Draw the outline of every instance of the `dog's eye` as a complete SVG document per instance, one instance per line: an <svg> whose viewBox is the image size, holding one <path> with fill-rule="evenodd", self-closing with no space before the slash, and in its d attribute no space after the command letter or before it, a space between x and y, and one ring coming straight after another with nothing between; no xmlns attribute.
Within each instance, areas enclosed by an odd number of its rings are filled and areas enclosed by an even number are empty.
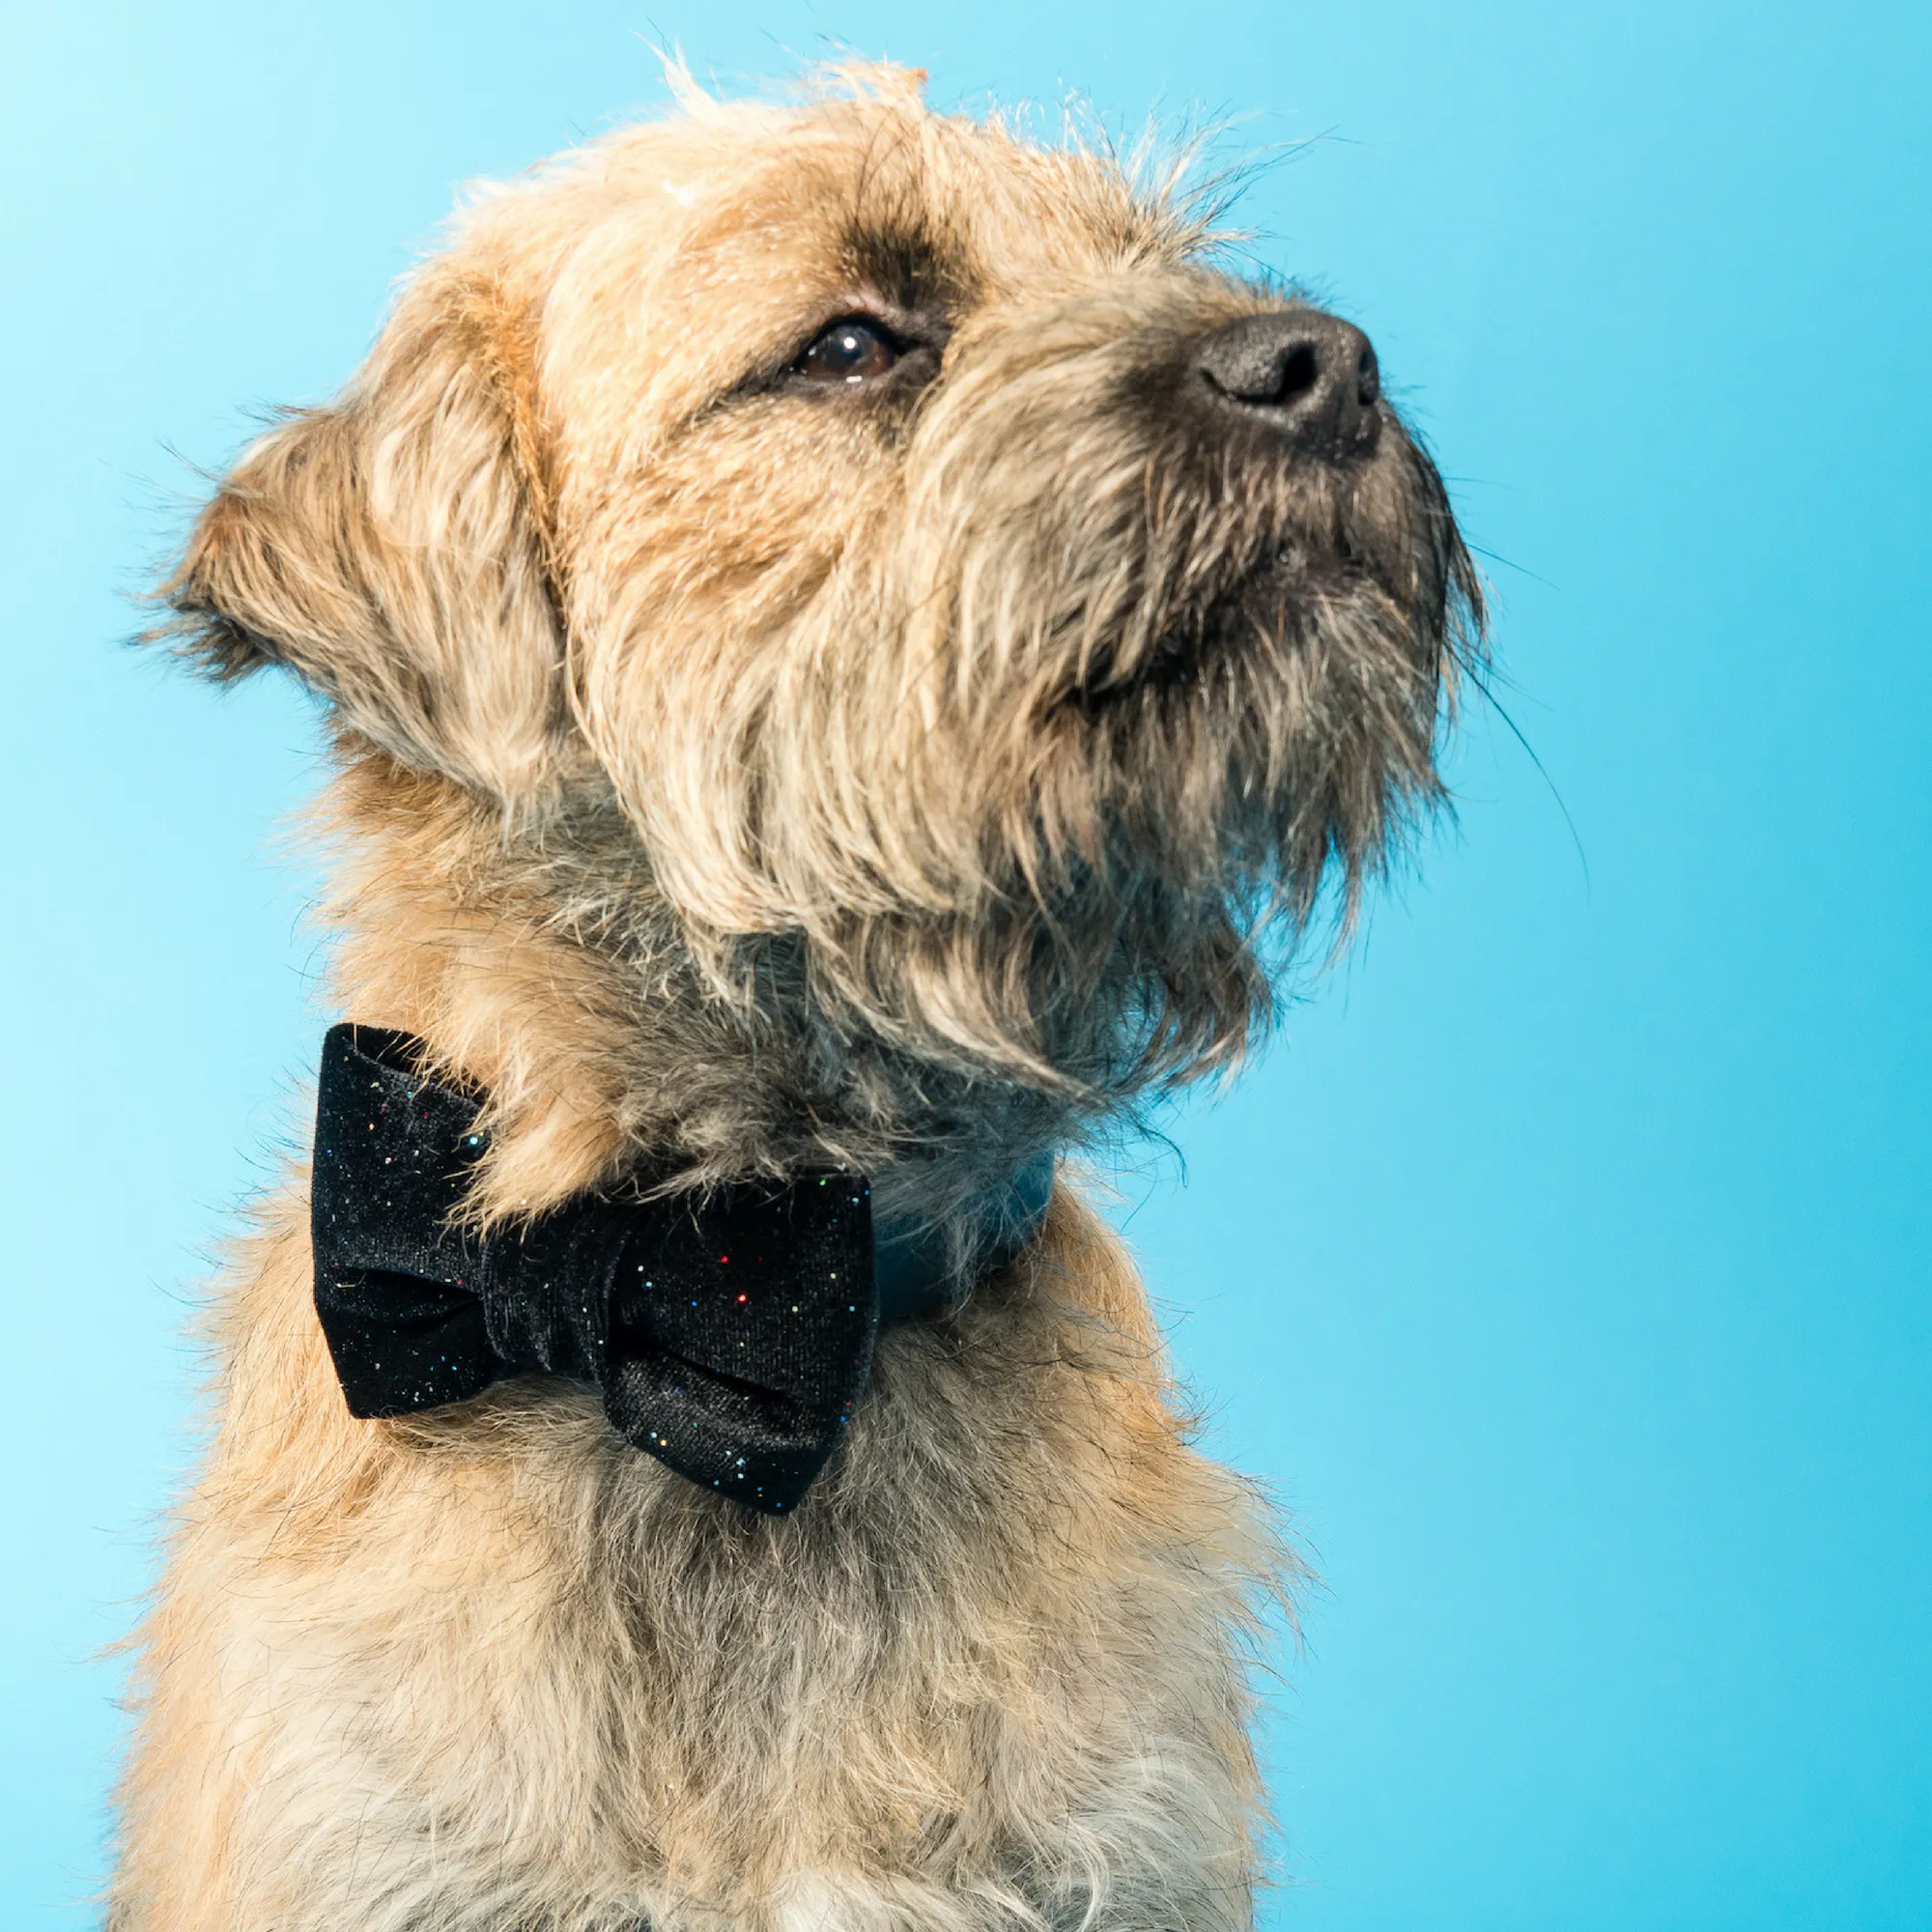
<svg viewBox="0 0 1932 1932"><path fill-rule="evenodd" d="M830 325L807 348L794 365L795 372L809 382L829 384L860 384L887 374L899 359L902 351L884 326L867 319L847 318Z"/></svg>

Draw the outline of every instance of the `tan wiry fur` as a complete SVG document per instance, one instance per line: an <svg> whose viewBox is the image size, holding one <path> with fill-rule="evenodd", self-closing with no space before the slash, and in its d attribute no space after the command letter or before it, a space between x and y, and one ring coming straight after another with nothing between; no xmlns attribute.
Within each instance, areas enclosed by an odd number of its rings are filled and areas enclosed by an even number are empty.
<svg viewBox="0 0 1932 1932"><path fill-rule="evenodd" d="M1442 683L1475 593L1434 470L1389 413L1373 462L1328 465L1206 434L1175 395L1190 342L1287 298L1230 275L1186 206L1103 158L927 112L908 75L867 69L790 108L688 100L679 118L619 133L478 201L403 294L369 362L335 405L289 417L247 453L200 520L168 595L181 646L220 675L283 662L329 697L337 770L317 820L334 857L332 1006L360 1022L407 1029L489 1092L493 1147L471 1206L483 1221L528 1214L650 1160L686 1187L838 1156L869 1172L881 1212L947 1226L1022 1158L1078 1145L1159 1088L1231 1062L1268 1011L1268 934L1293 936L1332 872L1350 887L1430 790ZM292 1171L237 1251L214 1308L214 1433L143 1637L141 1729L123 1787L116 1932L1231 1932L1250 1922L1261 1822L1244 1657L1286 1561L1246 1486L1191 1451L1143 1293L1118 1242L1063 1179L1043 1232L948 1320L888 1330L849 1436L795 1518L754 1519L629 1450L583 1388L532 1378L407 1423L350 1419L312 1315L304 1174ZM860 397L805 392L787 370L828 321L864 312L925 343L926 372Z"/></svg>

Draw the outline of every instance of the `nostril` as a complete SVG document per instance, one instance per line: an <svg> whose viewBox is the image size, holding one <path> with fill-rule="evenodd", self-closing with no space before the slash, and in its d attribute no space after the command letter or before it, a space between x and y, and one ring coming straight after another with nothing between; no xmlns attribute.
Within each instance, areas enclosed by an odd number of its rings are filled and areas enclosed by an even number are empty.
<svg viewBox="0 0 1932 1932"><path fill-rule="evenodd" d="M1291 404L1314 390L1320 380L1320 363L1315 348L1309 343L1294 345L1283 361L1277 385L1272 396L1266 399L1280 405Z"/></svg>
<svg viewBox="0 0 1932 1932"><path fill-rule="evenodd" d="M1375 404L1379 396L1379 377L1378 360L1372 346L1364 344L1357 360L1356 392L1358 401L1365 407Z"/></svg>
<svg viewBox="0 0 1932 1932"><path fill-rule="evenodd" d="M1304 340L1284 346L1262 344L1260 355L1247 343L1236 345L1248 352L1219 359L1204 358L1202 369L1209 384L1232 401L1259 409L1291 409L1321 387L1321 362L1318 345Z"/></svg>

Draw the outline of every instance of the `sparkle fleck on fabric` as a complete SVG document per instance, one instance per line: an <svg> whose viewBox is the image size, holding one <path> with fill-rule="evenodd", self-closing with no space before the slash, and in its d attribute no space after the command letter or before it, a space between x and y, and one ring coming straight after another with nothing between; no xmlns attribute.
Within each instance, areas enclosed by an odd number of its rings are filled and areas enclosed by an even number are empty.
<svg viewBox="0 0 1932 1932"><path fill-rule="evenodd" d="M523 1229L479 1239L454 1219L486 1141L474 1130L482 1095L422 1075L420 1042L387 1030L343 1025L327 1032L322 1056L312 1197L317 1312L350 1409L359 1417L395 1416L467 1400L507 1376L550 1372L596 1384L611 1423L628 1441L695 1482L771 1514L794 1508L831 1454L867 1382L879 1320L869 1190L862 1176L837 1170L653 1201L581 1195Z"/></svg>

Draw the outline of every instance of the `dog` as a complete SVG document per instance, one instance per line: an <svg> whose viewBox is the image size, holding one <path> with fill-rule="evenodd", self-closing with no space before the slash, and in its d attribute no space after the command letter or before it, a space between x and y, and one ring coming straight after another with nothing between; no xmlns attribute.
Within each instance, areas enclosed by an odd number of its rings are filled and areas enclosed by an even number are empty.
<svg viewBox="0 0 1932 1932"><path fill-rule="evenodd" d="M335 402L280 418L218 486L163 589L171 646L217 679L282 665L323 697L334 768L321 806L342 1094L239 1239L212 1308L213 1433L144 1629L108 1923L127 1932L1229 1932L1251 1925L1267 1823L1250 1739L1256 1645L1295 1563L1256 1488L1196 1453L1142 1284L1065 1165L1258 1039L1293 944L1370 878L1440 788L1435 766L1457 665L1480 639L1479 588L1435 468L1391 406L1360 331L1234 267L1207 211L1168 176L926 107L918 74L851 69L781 104L715 100L681 79L679 106L480 195L403 290L366 364ZM619 1362L617 1327L675 1317L727 1337L735 1303L718 1228L758 1228L762 1320L805 1293L829 1334L808 1393L691 1367L675 1336ZM541 1303L559 1218L709 1285L686 1297L599 1276L581 1333ZM404 1211L342 1165L416 1108L457 1151L384 1152L424 1186L412 1275L355 1245ZM398 1394L392 1355L434 1319L384 1295L460 1295L464 1267L497 1268L463 1331L483 1366Z"/></svg>

